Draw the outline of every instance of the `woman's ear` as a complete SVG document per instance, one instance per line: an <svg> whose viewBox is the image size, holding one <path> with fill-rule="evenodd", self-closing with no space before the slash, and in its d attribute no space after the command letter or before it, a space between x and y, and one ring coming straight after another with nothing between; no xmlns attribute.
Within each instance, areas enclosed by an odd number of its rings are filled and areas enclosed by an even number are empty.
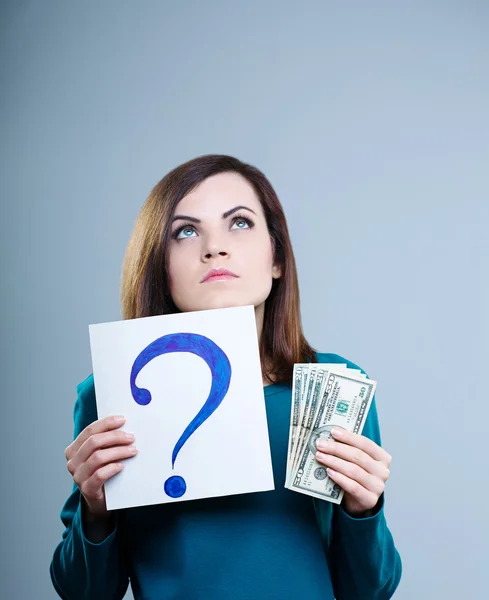
<svg viewBox="0 0 489 600"><path fill-rule="evenodd" d="M282 273L282 269L280 265L276 264L274 264L272 268L272 278L277 279L281 277Z"/></svg>

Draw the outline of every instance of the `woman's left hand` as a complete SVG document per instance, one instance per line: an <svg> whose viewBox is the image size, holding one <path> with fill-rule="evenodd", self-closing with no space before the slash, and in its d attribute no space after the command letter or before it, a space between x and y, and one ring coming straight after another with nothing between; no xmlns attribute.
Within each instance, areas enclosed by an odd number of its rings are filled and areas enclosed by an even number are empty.
<svg viewBox="0 0 489 600"><path fill-rule="evenodd" d="M334 439L329 441L319 440L316 445L318 451L315 456L317 461L328 467L328 476L344 490L343 507L350 514L354 516L361 516L375 507L384 490L386 481L389 477L392 458L386 451L367 437L337 428L332 431Z"/></svg>

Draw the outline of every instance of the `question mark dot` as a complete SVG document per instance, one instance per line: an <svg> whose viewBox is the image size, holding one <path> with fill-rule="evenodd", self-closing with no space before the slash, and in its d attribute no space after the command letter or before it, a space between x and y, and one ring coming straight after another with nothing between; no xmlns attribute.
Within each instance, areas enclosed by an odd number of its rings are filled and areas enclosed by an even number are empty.
<svg viewBox="0 0 489 600"><path fill-rule="evenodd" d="M178 476L172 476L165 481L164 487L165 493L169 496L173 498L178 498L184 495L187 487L185 481L182 477Z"/></svg>

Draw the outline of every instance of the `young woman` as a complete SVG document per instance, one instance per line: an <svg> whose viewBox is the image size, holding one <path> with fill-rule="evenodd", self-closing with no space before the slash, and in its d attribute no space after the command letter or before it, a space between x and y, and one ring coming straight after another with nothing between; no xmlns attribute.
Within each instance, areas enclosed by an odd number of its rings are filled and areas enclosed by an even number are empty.
<svg viewBox="0 0 489 600"><path fill-rule="evenodd" d="M174 599L190 600L289 599L386 600L392 597L401 577L401 561L384 517L384 489L392 457L382 448L374 399L362 435L344 432L318 453L317 460L327 466L331 477L346 491L341 506L284 489L290 416L292 365L301 362L336 362L359 368L339 355L315 353L304 337L301 325L296 267L283 210L270 182L259 170L230 156L208 155L189 161L167 174L154 188L142 208L127 249L123 269L121 295L123 318L130 319L155 315L254 304L260 349L275 485L274 491L141 507L107 512L103 484L122 469L124 461L137 454L136 441L122 432L123 421L113 416L97 420L93 375L78 385L74 413L74 440L66 449L67 467L74 480L73 491L62 509L61 519L66 528L49 567L56 593L66 600L116 600L124 597L130 581L135 599L151 600Z"/></svg>

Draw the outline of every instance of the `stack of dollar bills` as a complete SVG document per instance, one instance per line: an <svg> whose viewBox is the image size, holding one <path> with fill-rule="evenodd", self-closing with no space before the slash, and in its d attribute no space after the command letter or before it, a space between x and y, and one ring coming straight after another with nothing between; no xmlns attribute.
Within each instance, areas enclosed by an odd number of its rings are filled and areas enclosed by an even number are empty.
<svg viewBox="0 0 489 600"><path fill-rule="evenodd" d="M286 480L285 487L291 490L329 501L340 505L344 494L343 489L330 479L325 466L317 461L315 457L317 440L321 439L327 440L332 439L331 431L335 428L341 428L361 435L376 388L376 382L367 378L360 370L348 368L345 364L327 364L305 363L307 364L294 364L291 411Z"/></svg>

